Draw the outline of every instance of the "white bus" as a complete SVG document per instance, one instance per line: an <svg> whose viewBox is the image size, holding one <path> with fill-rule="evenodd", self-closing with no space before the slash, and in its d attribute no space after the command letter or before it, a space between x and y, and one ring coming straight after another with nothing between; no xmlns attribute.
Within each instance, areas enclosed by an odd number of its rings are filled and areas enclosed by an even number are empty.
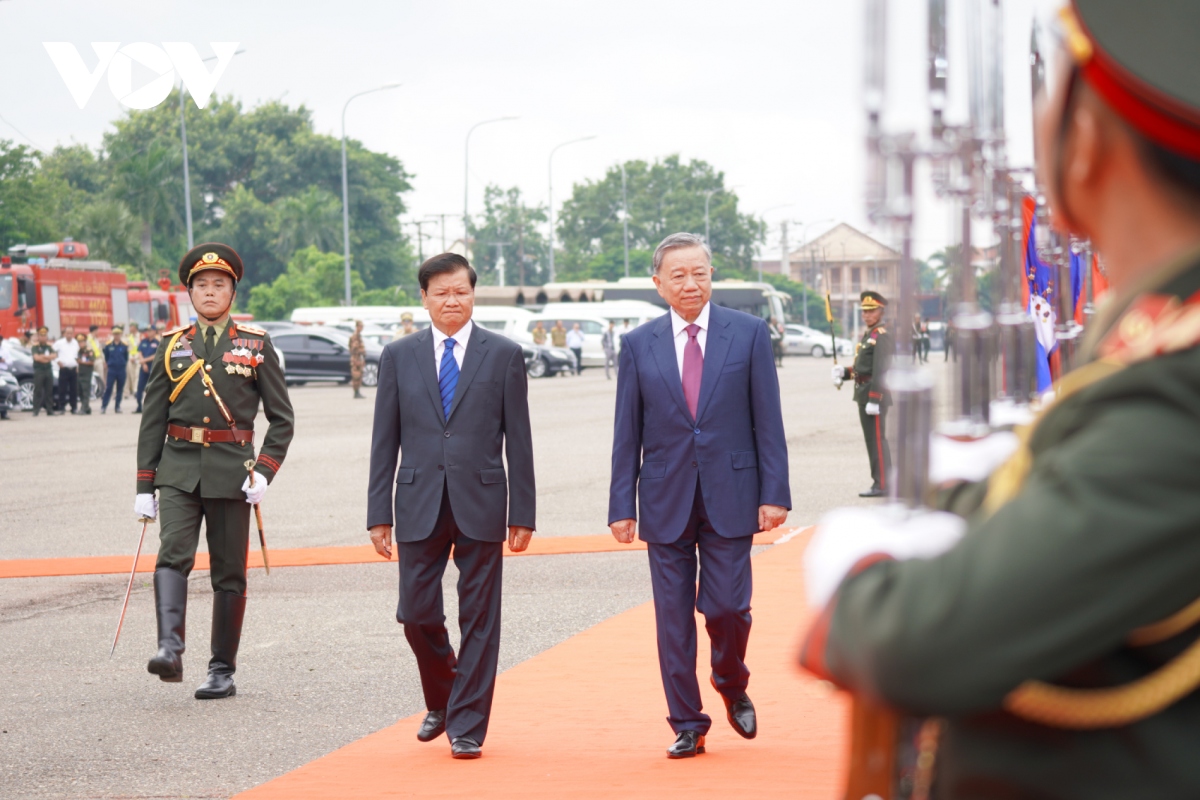
<svg viewBox="0 0 1200 800"><path fill-rule="evenodd" d="M549 283L542 287L538 295L545 294L545 304L564 302L571 303L584 303L635 300L654 304L666 310L668 305L659 295L651 277L629 277L612 282L594 281ZM712 299L715 304L743 311L767 320L774 318L782 322L786 320L786 307L790 302L790 296L777 290L769 284L732 279L714 281Z"/></svg>

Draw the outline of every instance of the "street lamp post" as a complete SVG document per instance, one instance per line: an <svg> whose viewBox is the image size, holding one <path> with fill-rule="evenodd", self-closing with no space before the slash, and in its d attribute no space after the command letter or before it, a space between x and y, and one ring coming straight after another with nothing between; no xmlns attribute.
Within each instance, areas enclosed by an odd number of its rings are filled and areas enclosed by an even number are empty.
<svg viewBox="0 0 1200 800"><path fill-rule="evenodd" d="M548 272L549 282L554 282L556 278L554 251L554 216L553 193L553 174L552 170L554 154L560 149L569 145L595 139L596 135L590 135L561 143L552 148L548 161L549 201L548 207L549 221L549 268Z"/></svg>
<svg viewBox="0 0 1200 800"><path fill-rule="evenodd" d="M359 97L372 93L397 88L403 84L393 83L360 92L352 96L345 102L341 116L342 130L341 145L342 179L344 263L344 285L345 295L344 302L347 307L352 305L349 230L347 153L345 123L346 112L350 102Z"/></svg>
<svg viewBox="0 0 1200 800"><path fill-rule="evenodd" d="M482 121L473 125L467 132L464 145L464 208L463 212L464 234L463 239L465 254L468 258L470 253L469 228L469 144L472 133L481 126L493 123L518 119L518 116L503 116Z"/></svg>
<svg viewBox="0 0 1200 800"><path fill-rule="evenodd" d="M622 180L623 228L624 264L624 275L626 278L630 277L629 246L628 221L629 215L628 209L627 188L627 178L624 163L620 164Z"/></svg>
<svg viewBox="0 0 1200 800"><path fill-rule="evenodd" d="M192 209L190 199L190 183L188 150L185 115L185 85L181 79L180 84L180 115L185 201L185 212L187 243L189 251L194 245ZM218 56L214 55L203 59L202 62L216 60ZM237 49L233 55L244 53L245 49Z"/></svg>

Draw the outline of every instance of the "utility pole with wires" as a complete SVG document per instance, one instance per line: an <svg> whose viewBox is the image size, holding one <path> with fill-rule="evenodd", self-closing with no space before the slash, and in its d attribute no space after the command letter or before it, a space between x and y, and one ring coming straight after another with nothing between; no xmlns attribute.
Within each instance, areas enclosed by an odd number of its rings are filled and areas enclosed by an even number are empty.
<svg viewBox="0 0 1200 800"><path fill-rule="evenodd" d="M496 249L496 262L495 266L497 275L497 285L503 288L506 284L505 277L505 262L503 254L503 248L513 243L505 241L487 242L477 241L477 244L485 246L494 246Z"/></svg>
<svg viewBox="0 0 1200 800"><path fill-rule="evenodd" d="M421 220L412 220L401 224L415 227L417 231L418 257L418 264L424 263L423 246L423 240L426 238L432 238L432 236L424 233L423 226L432 222L432 220L425 219Z"/></svg>
<svg viewBox="0 0 1200 800"><path fill-rule="evenodd" d="M448 252L447 248L445 220L450 216L457 216L457 212L452 212L448 213L428 214L425 216L429 221L438 220L440 224L441 252Z"/></svg>

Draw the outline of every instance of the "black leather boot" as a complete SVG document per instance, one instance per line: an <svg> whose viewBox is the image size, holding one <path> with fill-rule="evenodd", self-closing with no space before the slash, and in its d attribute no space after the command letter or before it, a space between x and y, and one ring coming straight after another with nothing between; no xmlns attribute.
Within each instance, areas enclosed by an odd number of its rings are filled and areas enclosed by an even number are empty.
<svg viewBox="0 0 1200 800"><path fill-rule="evenodd" d="M197 699L217 699L236 695L236 689L233 679L245 610L246 600L245 596L219 590L214 596L211 647L213 656L209 663L207 680L194 692Z"/></svg>
<svg viewBox="0 0 1200 800"><path fill-rule="evenodd" d="M185 650L185 623L188 581L181 573L169 568L156 569L153 580L155 595L159 651L149 662L147 668L150 673L158 675L163 682L181 682L183 674L182 655Z"/></svg>

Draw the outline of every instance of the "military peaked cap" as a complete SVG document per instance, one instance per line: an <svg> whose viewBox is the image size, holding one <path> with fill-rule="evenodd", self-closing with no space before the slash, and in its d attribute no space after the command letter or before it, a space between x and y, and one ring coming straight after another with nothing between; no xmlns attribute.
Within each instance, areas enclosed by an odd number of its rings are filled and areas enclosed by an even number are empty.
<svg viewBox="0 0 1200 800"><path fill-rule="evenodd" d="M244 267L240 257L232 247L219 243L205 243L193 247L181 260L178 273L181 285L188 286L196 275L205 270L219 270L232 276L235 282L240 282L243 276Z"/></svg>
<svg viewBox="0 0 1200 800"><path fill-rule="evenodd" d="M1200 46L1196 45L1200 31L1200 1L1187 0L1072 0L1071 6L1062 10L1060 17L1067 49L1085 81L1125 120L1152 142L1189 159L1200 160Z"/></svg>
<svg viewBox="0 0 1200 800"><path fill-rule="evenodd" d="M871 290L866 290L861 293L860 298L861 304L860 308L865 311L881 308L885 308L888 304L886 298L879 293Z"/></svg>

